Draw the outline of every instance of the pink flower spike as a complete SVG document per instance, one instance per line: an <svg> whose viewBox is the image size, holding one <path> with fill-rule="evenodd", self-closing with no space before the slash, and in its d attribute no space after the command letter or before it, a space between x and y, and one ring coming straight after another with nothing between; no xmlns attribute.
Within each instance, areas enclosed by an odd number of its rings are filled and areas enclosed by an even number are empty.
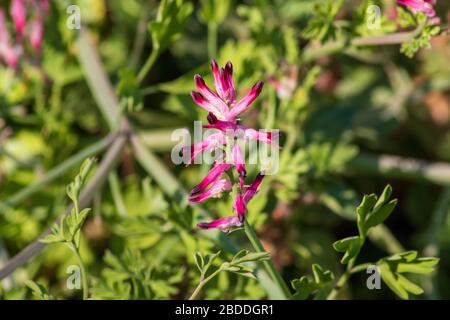
<svg viewBox="0 0 450 320"><path fill-rule="evenodd" d="M204 179L192 189L191 194L191 196L204 190L210 185L216 181L223 173L231 167L231 165L226 163L215 163Z"/></svg>
<svg viewBox="0 0 450 320"><path fill-rule="evenodd" d="M246 95L231 109L228 115L228 120L232 121L233 120L239 115L247 110L247 109L251 104L260 94L262 90L264 84L262 81L258 81Z"/></svg>
<svg viewBox="0 0 450 320"><path fill-rule="evenodd" d="M40 51L42 46L43 32L43 23L42 19L39 18L32 21L30 27L29 39L30 43L34 50L38 52Z"/></svg>
<svg viewBox="0 0 450 320"><path fill-rule="evenodd" d="M13 21L19 37L23 35L24 28L26 23L26 10L25 1L23 0L12 0L10 9L10 13L12 17Z"/></svg>
<svg viewBox="0 0 450 320"><path fill-rule="evenodd" d="M241 189L244 187L246 174L247 174L245 166L244 157L241 149L239 145L238 145L236 141L232 148L232 153L233 163L237 170L238 171Z"/></svg>
<svg viewBox="0 0 450 320"><path fill-rule="evenodd" d="M189 202L194 203L199 203L204 201L210 198L216 198L221 196L221 195L224 191L228 191L232 189L232 184L229 180L225 179L218 179L220 180L216 180L208 190L202 193L198 193L190 196L189 198Z"/></svg>
<svg viewBox="0 0 450 320"><path fill-rule="evenodd" d="M261 184L264 177L264 173L262 172L260 172L252 183L246 190L243 196L243 201L245 205L254 197L258 190Z"/></svg>
<svg viewBox="0 0 450 320"><path fill-rule="evenodd" d="M227 232L231 229L235 227L241 227L243 224L243 222L239 220L240 219L236 216L230 216L226 217L220 218L211 222L202 222L197 224L198 227L202 229L210 229L217 228L221 230L222 231Z"/></svg>
<svg viewBox="0 0 450 320"><path fill-rule="evenodd" d="M247 211L246 205L244 202L243 197L241 193L238 193L235 200L234 209L239 219L239 221L244 222L246 213Z"/></svg>
<svg viewBox="0 0 450 320"><path fill-rule="evenodd" d="M221 119L225 119L225 117L227 114L229 109L228 108L227 104L215 93L208 87L203 79L200 75L197 74L194 76L194 80L195 84L200 91L200 92L206 99L212 105L213 105L218 112Z"/></svg>

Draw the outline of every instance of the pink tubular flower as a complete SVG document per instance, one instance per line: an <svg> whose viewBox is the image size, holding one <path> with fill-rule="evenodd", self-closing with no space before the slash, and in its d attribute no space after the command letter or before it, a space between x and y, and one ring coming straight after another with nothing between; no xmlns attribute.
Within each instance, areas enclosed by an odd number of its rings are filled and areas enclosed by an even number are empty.
<svg viewBox="0 0 450 320"><path fill-rule="evenodd" d="M239 175L240 183L241 188L245 187L244 186L246 174L246 170L245 166L244 157L241 150L240 146L236 143L235 143L232 148L232 153L233 163Z"/></svg>
<svg viewBox="0 0 450 320"><path fill-rule="evenodd" d="M30 27L29 37L29 41L34 50L39 51L41 50L43 34L43 22L41 18L37 18L31 22Z"/></svg>
<svg viewBox="0 0 450 320"><path fill-rule="evenodd" d="M219 179L221 175L231 167L231 165L229 164L216 162L211 169L204 179L192 189L191 194L191 196L196 194L204 190L218 179Z"/></svg>
<svg viewBox="0 0 450 320"><path fill-rule="evenodd" d="M189 160L187 161L187 165L191 164L197 156L203 152L215 149L220 146L224 145L226 142L226 138L223 134L219 133L215 133L210 135L202 141L198 143L191 146L186 146L182 148L182 153L189 156Z"/></svg>
<svg viewBox="0 0 450 320"><path fill-rule="evenodd" d="M415 11L424 13L425 14L429 17L431 18L435 17L436 13L433 7L435 3L435 1L433 0L397 0L397 4L405 6L410 8Z"/></svg>
<svg viewBox="0 0 450 320"><path fill-rule="evenodd" d="M219 120L234 121L237 116L244 112L259 95L261 92L263 85L262 81L257 82L249 92L238 102L236 102L236 92L232 76L233 74L233 66L229 61L224 68L219 69L217 62L214 59L211 64L214 79L214 83L217 93L214 93L206 84L200 75L195 75L194 80L196 85L200 92L193 91L191 95L195 103L199 105L202 108L214 114Z"/></svg>
<svg viewBox="0 0 450 320"><path fill-rule="evenodd" d="M273 76L269 77L269 84L273 86L277 92L277 96L281 99L288 99L292 97L293 93L297 86L298 78L298 67L294 65L289 65L285 62L281 63L282 75L279 79Z"/></svg>
<svg viewBox="0 0 450 320"><path fill-rule="evenodd" d="M274 142L278 139L278 135L273 134L270 132L265 132L251 128L248 128L242 125L239 125L233 122L229 121L223 121L216 118L214 114L210 113L208 116L208 120L209 124L202 127L204 128L217 129L221 131L225 134L234 138L243 138L247 140L257 140L272 145L279 146Z"/></svg>
<svg viewBox="0 0 450 320"><path fill-rule="evenodd" d="M249 201L253 198L258 190L261 183L264 177L263 173L259 173L253 182L246 190L243 195L238 192L234 205L234 210L237 215L217 219L211 222L200 222L197 226L202 229L208 229L217 228L225 232L227 232L234 228L243 226L245 220L245 216L247 211L247 205Z"/></svg>
<svg viewBox="0 0 450 320"><path fill-rule="evenodd" d="M236 227L240 227L244 224L242 220L241 222L238 216L230 216L226 217L220 218L211 222L202 222L197 224L197 226L201 229L210 229L217 228L221 230L222 231L227 232Z"/></svg>
<svg viewBox="0 0 450 320"><path fill-rule="evenodd" d="M19 39L22 37L26 22L26 16L27 12L24 0L12 0L10 9L10 13L14 23Z"/></svg>
<svg viewBox="0 0 450 320"><path fill-rule="evenodd" d="M204 201L210 198L216 198L221 196L221 195L224 191L228 191L232 189L232 183L227 179L220 179L213 181L210 188L204 192L202 193L195 193L194 195L192 192L189 198L189 202L194 203L199 203Z"/></svg>
<svg viewBox="0 0 450 320"><path fill-rule="evenodd" d="M6 25L5 19L5 15L4 11L0 9L0 58L9 66L13 68L17 67L19 60L19 52L12 46L10 42L10 37Z"/></svg>
<svg viewBox="0 0 450 320"><path fill-rule="evenodd" d="M246 205L255 195L259 189L260 186L264 177L264 173L263 172L259 172L255 179L250 186L246 189L242 199L243 199L243 203Z"/></svg>
<svg viewBox="0 0 450 320"><path fill-rule="evenodd" d="M195 103L208 112L208 124L202 127L219 131L206 138L201 142L183 148L183 154L190 152L188 164L192 163L195 158L203 152L218 149L227 145L229 141L234 141L231 150L232 164L217 160L205 178L191 190L188 202L199 203L211 198L221 196L224 191L230 191L233 187L232 182L221 176L233 166L235 167L239 178L239 185L233 208L235 215L220 218L211 222L202 222L198 224L198 228L205 229L217 228L226 232L237 227L241 227L244 223L247 211L247 204L255 195L264 177L263 173L259 173L250 186L245 187L246 170L244 152L236 140L255 140L278 147L277 141L278 133L265 132L246 127L237 123L237 117L244 112L260 94L264 84L259 80L241 100L237 101L235 86L233 80L233 66L229 61L224 68L220 68L214 59L211 64L216 92L211 90L200 75L195 75L194 80L198 91L192 91L191 96Z"/></svg>

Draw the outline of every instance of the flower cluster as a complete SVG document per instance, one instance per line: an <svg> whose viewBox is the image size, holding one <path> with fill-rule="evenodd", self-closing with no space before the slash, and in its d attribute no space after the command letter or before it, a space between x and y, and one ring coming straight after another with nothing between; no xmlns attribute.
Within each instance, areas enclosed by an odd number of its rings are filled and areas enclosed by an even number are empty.
<svg viewBox="0 0 450 320"><path fill-rule="evenodd" d="M406 6L410 8L415 11L424 13L425 14L430 18L434 18L436 15L436 13L433 6L435 5L436 1L437 0L397 0L397 3L400 5Z"/></svg>
<svg viewBox="0 0 450 320"><path fill-rule="evenodd" d="M226 161L226 156L218 157L206 177L192 189L189 199L190 203L199 203L213 197L220 197L224 191L230 191L234 186L228 178L223 177L225 173L234 167L239 177L239 187L233 207L234 215L218 219L214 221L199 223L198 227L204 229L217 228L223 231L228 231L233 228L242 226L244 222L248 203L255 195L264 177L263 172L259 173L250 185L245 185L246 171L243 151L237 142L240 138L246 141L255 140L278 147L276 142L278 137L270 132L264 132L238 124L237 117L245 112L262 91L263 82L258 81L244 97L238 101L236 97L236 91L233 80L233 66L229 61L224 68L220 68L214 59L211 64L215 87L217 92L211 90L200 75L195 75L194 80L199 91L192 91L191 96L195 103L208 112L208 124L202 127L217 130L214 134L210 135L201 142L184 148L182 152L189 155L188 165L198 156L206 151L221 150L231 141L235 142L231 146L231 161Z"/></svg>
<svg viewBox="0 0 450 320"><path fill-rule="evenodd" d="M12 68L17 68L20 58L24 51L24 43L23 39L27 37L29 44L33 51L40 52L42 44L44 19L49 11L49 0L11 0L10 13L15 29L15 39L11 39L10 34L7 27L5 11L0 8L0 59L7 65ZM27 12L28 10L32 12L32 18L27 23Z"/></svg>

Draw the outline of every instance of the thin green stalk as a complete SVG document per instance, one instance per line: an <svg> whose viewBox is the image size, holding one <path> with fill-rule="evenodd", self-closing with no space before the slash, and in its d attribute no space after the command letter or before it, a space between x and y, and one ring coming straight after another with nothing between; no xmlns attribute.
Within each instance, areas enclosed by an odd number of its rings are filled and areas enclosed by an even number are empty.
<svg viewBox="0 0 450 320"><path fill-rule="evenodd" d="M113 87L109 85L110 83L108 76L103 70L99 55L92 44L92 42L87 32L82 28L79 32L77 43L78 52L77 56L88 84L100 110L110 129L114 130L117 124L116 120L119 110L119 105L117 97L114 93Z"/></svg>
<svg viewBox="0 0 450 320"><path fill-rule="evenodd" d="M189 298L189 300L195 300L198 295L203 287L218 274L222 271L220 268L219 268L209 276L206 278L205 279L203 273L200 278L200 281L198 285L192 294Z"/></svg>
<svg viewBox="0 0 450 320"><path fill-rule="evenodd" d="M276 269L271 260L270 259L262 262L267 272L283 294L284 298L288 299L291 295L290 291L285 282L279 273ZM255 231L251 225L245 220L245 232L253 247L256 252L265 252L265 251Z"/></svg>
<svg viewBox="0 0 450 320"><path fill-rule="evenodd" d="M366 263L353 267L352 264L353 266L355 260L353 260L349 262L349 263L346 270L341 276L333 289L329 294L326 299L329 300L335 300L340 291L345 285L353 274L366 270L370 266L375 264L373 263Z"/></svg>
<svg viewBox="0 0 450 320"><path fill-rule="evenodd" d="M217 23L213 22L209 22L207 26L207 43L208 55L210 60L218 58L217 57L217 52L218 32L218 27Z"/></svg>
<svg viewBox="0 0 450 320"><path fill-rule="evenodd" d="M17 205L34 193L39 191L45 186L59 177L88 157L95 155L110 145L116 135L112 134L84 149L63 162L49 171L39 180L27 186L11 196L5 201L0 203L0 210Z"/></svg>
<svg viewBox="0 0 450 320"><path fill-rule="evenodd" d="M83 260L82 259L78 249L74 243L70 242L69 241L68 245L71 250L75 253L77 260L81 270L81 274L83 295L83 300L87 300L88 298L88 284L87 275Z"/></svg>
<svg viewBox="0 0 450 320"><path fill-rule="evenodd" d="M309 62L319 58L340 52L347 48L366 46L374 46L387 45L400 44L408 41L419 35L423 30L426 25L426 21L418 25L414 30L407 32L401 32L379 36L374 36L354 38L350 41L340 40L326 43L319 47L309 47L304 52L303 58L305 62Z"/></svg>
<svg viewBox="0 0 450 320"><path fill-rule="evenodd" d="M414 181L422 181L431 182L443 186L450 186L450 165L447 163L442 163L436 162L432 163L412 158L407 158L390 155L382 155L376 156L362 153L348 162L341 173L372 175L381 175L386 178L393 178L404 179Z"/></svg>
<svg viewBox="0 0 450 320"><path fill-rule="evenodd" d="M432 215L430 225L427 232L427 244L423 251L425 255L430 256L434 256L438 257L440 253L439 238L444 228L446 217L448 215L450 208L450 187L446 187L441 193L435 208ZM429 298L432 299L440 299L438 280L436 276L438 271L436 271L429 275L425 279L425 288Z"/></svg>
<svg viewBox="0 0 450 320"><path fill-rule="evenodd" d="M127 216L127 212L120 189L119 180L116 172L112 171L111 171L108 177L109 184L113 201L119 215L123 216Z"/></svg>
<svg viewBox="0 0 450 320"><path fill-rule="evenodd" d="M155 62L159 54L158 50L154 48L144 65L138 74L137 78L138 82L142 82L148 73L151 69Z"/></svg>

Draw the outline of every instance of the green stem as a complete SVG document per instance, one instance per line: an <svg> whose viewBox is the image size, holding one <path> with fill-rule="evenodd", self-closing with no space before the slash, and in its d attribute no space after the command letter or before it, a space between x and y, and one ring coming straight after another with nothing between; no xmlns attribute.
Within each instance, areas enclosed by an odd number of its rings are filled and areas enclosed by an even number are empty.
<svg viewBox="0 0 450 320"><path fill-rule="evenodd" d="M75 253L77 260L81 270L82 285L83 295L83 300L87 300L88 298L88 284L87 275L83 260L82 259L78 249L74 243L73 242L69 242L68 244L70 249Z"/></svg>
<svg viewBox="0 0 450 320"><path fill-rule="evenodd" d="M207 26L207 43L208 55L210 60L218 58L217 57L217 42L218 36L217 31L218 27L217 23L213 22L209 22Z"/></svg>
<svg viewBox="0 0 450 320"><path fill-rule="evenodd" d="M348 281L350 279L351 275L365 270L371 265L373 265L373 263L366 263L353 267L352 266L354 260L348 264L346 271L341 275L334 288L327 297L327 300L335 300L340 291L345 285Z"/></svg>
<svg viewBox="0 0 450 320"><path fill-rule="evenodd" d="M407 158L391 155L382 155L376 156L368 154L361 154L348 162L341 173L372 175L382 176L386 178L394 178L415 181L425 181L434 183L438 185L446 186L450 186L450 165L447 163L440 163L438 162L432 163L412 158Z"/></svg>
<svg viewBox="0 0 450 320"><path fill-rule="evenodd" d="M387 45L400 44L408 41L416 37L422 32L426 25L426 21L417 26L416 29L409 32L401 32L379 36L361 37L352 39L351 41L339 40L333 42L329 42L319 47L309 47L304 52L303 58L305 62L309 62L324 56L340 52L347 48L351 48L363 46L374 46Z"/></svg>
<svg viewBox="0 0 450 320"><path fill-rule="evenodd" d="M108 178L109 184L111 190L111 194L113 199L114 204L120 216L127 216L127 212L123 199L120 189L119 180L116 172L112 171L111 171Z"/></svg>
<svg viewBox="0 0 450 320"><path fill-rule="evenodd" d="M223 270L219 268L209 276L206 278L205 279L203 273L200 278L200 281L198 285L192 294L189 298L189 300L195 300L203 287L218 274Z"/></svg>
<svg viewBox="0 0 450 320"><path fill-rule="evenodd" d="M151 69L155 62L159 54L159 50L158 50L155 48L154 48L144 65L138 74L137 78L138 82L142 82L148 73Z"/></svg>
<svg viewBox="0 0 450 320"><path fill-rule="evenodd" d="M272 280L277 286L282 293L285 299L288 299L291 295L290 291L285 282L279 273L276 269L271 260L270 259L262 262L267 272L271 276ZM265 252L265 251L255 231L249 223L245 220L245 232L253 247L256 252Z"/></svg>

